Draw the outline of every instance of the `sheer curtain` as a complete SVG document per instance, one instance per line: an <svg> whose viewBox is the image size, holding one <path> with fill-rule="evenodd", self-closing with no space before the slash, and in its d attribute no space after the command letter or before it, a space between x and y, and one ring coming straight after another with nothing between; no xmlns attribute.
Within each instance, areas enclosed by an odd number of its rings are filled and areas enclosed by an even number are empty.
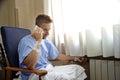
<svg viewBox="0 0 120 80"><path fill-rule="evenodd" d="M68 55L75 56L82 56L86 55L90 57L99 56L108 57L113 56L116 58L120 58L120 0L48 0L49 3L48 10L53 19L54 22L53 23L55 38L55 43L59 50L64 52Z"/></svg>

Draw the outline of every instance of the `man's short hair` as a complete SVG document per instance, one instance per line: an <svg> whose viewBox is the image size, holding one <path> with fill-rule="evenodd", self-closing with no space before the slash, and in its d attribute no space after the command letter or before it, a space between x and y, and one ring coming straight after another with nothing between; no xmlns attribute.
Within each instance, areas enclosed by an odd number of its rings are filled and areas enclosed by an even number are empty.
<svg viewBox="0 0 120 80"><path fill-rule="evenodd" d="M39 26L42 24L40 23L51 23L52 21L52 19L50 18L51 17L45 14L40 14L36 17L36 21L35 24Z"/></svg>

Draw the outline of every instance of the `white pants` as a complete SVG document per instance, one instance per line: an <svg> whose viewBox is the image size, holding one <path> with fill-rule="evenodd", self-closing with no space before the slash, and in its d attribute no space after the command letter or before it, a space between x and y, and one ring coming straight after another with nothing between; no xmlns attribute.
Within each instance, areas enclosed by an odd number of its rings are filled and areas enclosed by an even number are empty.
<svg viewBox="0 0 120 80"><path fill-rule="evenodd" d="M44 76L42 76L42 80L83 80L87 77L84 71L86 70L82 67L78 65L74 64L69 65L57 66L53 67L51 64L49 65L45 68L41 70L47 70L48 73ZM29 80L39 80L39 76L33 73L29 76Z"/></svg>

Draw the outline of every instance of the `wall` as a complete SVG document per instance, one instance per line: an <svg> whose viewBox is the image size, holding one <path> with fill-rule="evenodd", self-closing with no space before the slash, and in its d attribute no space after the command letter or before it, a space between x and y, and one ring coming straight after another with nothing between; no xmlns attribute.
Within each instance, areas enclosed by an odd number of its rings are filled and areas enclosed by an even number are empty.
<svg viewBox="0 0 120 80"><path fill-rule="evenodd" d="M27 28L32 30L34 25L35 18L39 13L43 13L44 12L43 8L44 10L43 4L43 0L15 0L15 7L16 17L17 25L16 23L17 26Z"/></svg>
<svg viewBox="0 0 120 80"><path fill-rule="evenodd" d="M37 14L38 15L39 13L43 13L44 12L44 8L43 1L45 0L0 0L0 26L5 25L10 26L14 26L28 28L32 29L32 27L34 24L34 20Z"/></svg>
<svg viewBox="0 0 120 80"><path fill-rule="evenodd" d="M33 29L35 18L39 13L44 13L44 6L43 4L44 0L0 0L0 27L4 25L9 26L21 27L31 29L29 30L33 30ZM2 42L1 39L1 35L0 38L0 42Z"/></svg>
<svg viewBox="0 0 120 80"><path fill-rule="evenodd" d="M3 25L15 26L15 17L14 14L15 16L14 9L15 5L14 0L0 0L0 26Z"/></svg>

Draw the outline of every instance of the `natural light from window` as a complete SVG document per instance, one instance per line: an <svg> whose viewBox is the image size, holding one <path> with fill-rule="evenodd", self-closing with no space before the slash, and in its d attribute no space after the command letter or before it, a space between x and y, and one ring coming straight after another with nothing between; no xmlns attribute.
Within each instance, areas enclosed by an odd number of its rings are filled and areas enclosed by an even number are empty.
<svg viewBox="0 0 120 80"><path fill-rule="evenodd" d="M81 55L86 54L89 56L95 56L102 55L102 53L104 57L111 56L113 56L115 51L115 55L117 56L118 54L119 48L115 45L120 46L118 43L120 38L119 39L120 29L120 0L49 0L49 1L51 5L49 6L52 16L54 22L53 23L55 34L55 42L57 47L61 48L61 43L64 44L67 52L65 53L69 53L71 55Z"/></svg>

